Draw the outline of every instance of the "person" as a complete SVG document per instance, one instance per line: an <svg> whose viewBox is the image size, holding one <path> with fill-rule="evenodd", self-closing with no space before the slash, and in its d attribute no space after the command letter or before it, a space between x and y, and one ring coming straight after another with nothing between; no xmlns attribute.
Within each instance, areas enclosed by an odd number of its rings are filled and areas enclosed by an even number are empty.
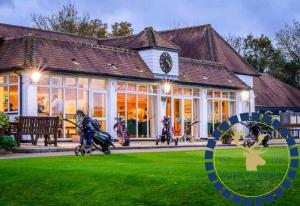
<svg viewBox="0 0 300 206"><path fill-rule="evenodd" d="M39 98L38 99L38 113L44 113L46 108L45 107L45 97L43 96Z"/></svg>
<svg viewBox="0 0 300 206"><path fill-rule="evenodd" d="M52 103L53 107L52 107L53 109L53 113L62 114L63 112L63 101L55 94L53 97L53 99Z"/></svg>

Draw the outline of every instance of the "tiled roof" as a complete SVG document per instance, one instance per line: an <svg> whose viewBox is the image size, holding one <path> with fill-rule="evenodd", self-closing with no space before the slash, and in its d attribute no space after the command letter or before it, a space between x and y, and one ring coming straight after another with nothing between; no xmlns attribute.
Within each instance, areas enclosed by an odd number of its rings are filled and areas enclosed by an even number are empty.
<svg viewBox="0 0 300 206"><path fill-rule="evenodd" d="M211 61L218 62L223 64L229 69L234 72L239 74L258 75L254 68L251 67L230 45L209 25L202 25L204 26L199 26L160 31L159 34L166 39L173 42L180 47L180 56L194 59L198 59Z"/></svg>
<svg viewBox="0 0 300 206"><path fill-rule="evenodd" d="M248 86L241 81L234 73L227 69L224 65L213 62L208 61L185 58L179 57L180 78L179 76L180 81L189 82L195 82L200 83L207 86L212 85L210 86L232 87L242 89L248 89Z"/></svg>
<svg viewBox="0 0 300 206"><path fill-rule="evenodd" d="M257 107L295 107L300 108L300 90L297 89L290 86L266 73L264 73L259 77L255 77L254 80L254 92L256 97L255 101Z"/></svg>
<svg viewBox="0 0 300 206"><path fill-rule="evenodd" d="M156 81L153 74L136 51L111 47L95 45L74 43L31 36L6 39L0 48L0 68L17 67L21 67L25 64L30 65L37 65L40 63L45 66L47 70L54 71L77 72L104 75L112 75L121 77L138 78L152 80ZM179 73L180 71L179 81L183 83L188 83L211 86L216 86L237 89L247 89L243 82L236 77L233 73L226 69L223 65L212 62L180 58L179 61ZM80 67L74 65L74 61L79 63Z"/></svg>
<svg viewBox="0 0 300 206"><path fill-rule="evenodd" d="M158 47L179 50L179 47L170 41L167 40L162 37L151 27L148 27L138 34L130 36L121 37L104 39L98 41L98 43L104 45L113 46L131 49L140 49L152 47Z"/></svg>

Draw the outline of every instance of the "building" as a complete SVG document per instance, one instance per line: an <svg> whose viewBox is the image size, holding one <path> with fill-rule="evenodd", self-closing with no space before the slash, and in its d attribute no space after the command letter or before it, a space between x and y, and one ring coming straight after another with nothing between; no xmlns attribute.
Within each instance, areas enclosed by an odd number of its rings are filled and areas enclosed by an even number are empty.
<svg viewBox="0 0 300 206"><path fill-rule="evenodd" d="M160 122L163 116L170 116L174 127L174 135L179 136L183 135L185 123L189 121L201 121L193 127L193 136L204 138L209 136L217 123L225 120L232 115L244 112L253 112L258 109L268 106L269 102L263 99L268 92L264 91L264 75L260 75L242 58L229 45L211 26L207 25L162 31L156 31L150 27L135 35L114 38L100 39L40 30L36 29L4 24L0 24L0 100L0 111L5 111L13 118L19 115L42 116L56 116L73 120L76 109L81 109L101 123L102 127L112 134L116 116L121 116L125 119L131 138L155 138L160 134L162 126ZM281 108L289 107L300 108L300 92L279 81L283 88L284 94L277 93L277 95L287 95L287 100L279 103ZM63 128L64 132L62 138L69 138L76 134L74 127L64 121ZM271 78L266 84L272 84L278 80Z"/></svg>

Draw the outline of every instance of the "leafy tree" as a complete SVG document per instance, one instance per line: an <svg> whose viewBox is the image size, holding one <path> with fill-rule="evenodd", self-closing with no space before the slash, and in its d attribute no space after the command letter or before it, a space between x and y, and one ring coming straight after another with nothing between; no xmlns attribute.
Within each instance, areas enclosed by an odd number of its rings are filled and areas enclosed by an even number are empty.
<svg viewBox="0 0 300 206"><path fill-rule="evenodd" d="M118 23L118 22L115 23L111 26L112 30L112 34L110 35L115 36L124 36L133 34L133 31L132 24L126 21L122 22Z"/></svg>
<svg viewBox="0 0 300 206"><path fill-rule="evenodd" d="M112 34L108 34L107 28L108 28L107 24L102 22L100 19L91 19L88 13L84 14L85 15L80 16L78 11L74 5L70 3L63 6L61 10L54 14L44 16L40 14L32 14L32 20L35 27L41 29L74 34L85 36L90 36L99 38L108 36L117 36L128 35L133 33L132 24L128 22L119 22L121 23L116 22L112 27Z"/></svg>
<svg viewBox="0 0 300 206"><path fill-rule="evenodd" d="M271 41L267 36L263 35L259 37L255 37L251 34L244 39L243 50L243 55L244 57L248 62L250 64L259 72L269 72L276 69L277 67L281 67L284 61L283 57L280 50L276 49L273 45Z"/></svg>

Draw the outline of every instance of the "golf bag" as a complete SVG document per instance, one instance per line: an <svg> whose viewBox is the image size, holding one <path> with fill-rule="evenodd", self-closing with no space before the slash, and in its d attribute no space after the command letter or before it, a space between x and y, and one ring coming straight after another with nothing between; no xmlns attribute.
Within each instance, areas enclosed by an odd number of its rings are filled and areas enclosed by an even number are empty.
<svg viewBox="0 0 300 206"><path fill-rule="evenodd" d="M157 146L159 141L163 143L163 142L167 142L168 146L172 140L173 142L174 140L175 145L178 145L178 140L177 138L173 138L172 129L171 119L169 117L165 116L163 119L162 124L163 122L162 136L161 134L160 138L156 139L156 144Z"/></svg>
<svg viewBox="0 0 300 206"><path fill-rule="evenodd" d="M130 138L128 136L128 131L126 127L125 122L121 117L116 117L118 118L114 118L118 121L117 122L114 126L114 130L115 129L117 133L118 141L122 146L129 146L130 142Z"/></svg>

